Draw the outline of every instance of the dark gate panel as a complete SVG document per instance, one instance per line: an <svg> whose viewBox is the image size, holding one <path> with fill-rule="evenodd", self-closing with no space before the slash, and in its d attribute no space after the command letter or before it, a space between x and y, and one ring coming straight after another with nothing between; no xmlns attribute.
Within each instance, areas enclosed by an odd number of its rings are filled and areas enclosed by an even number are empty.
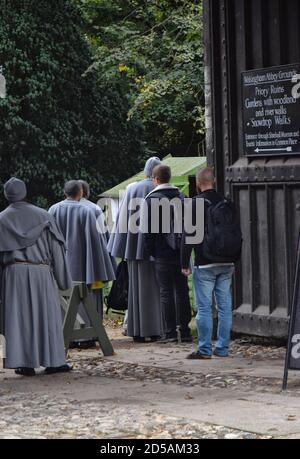
<svg viewBox="0 0 300 459"><path fill-rule="evenodd" d="M209 163L215 166L219 190L234 198L240 210L240 216L244 237L244 245L242 262L237 270L235 282L234 331L266 336L285 336L287 332L287 320L292 288L296 251L297 237L300 226L300 157L285 158L275 157L251 159L244 155L242 132L241 72L261 68L300 62L300 2L296 0L204 0L204 11L206 54L206 89L207 148Z"/></svg>

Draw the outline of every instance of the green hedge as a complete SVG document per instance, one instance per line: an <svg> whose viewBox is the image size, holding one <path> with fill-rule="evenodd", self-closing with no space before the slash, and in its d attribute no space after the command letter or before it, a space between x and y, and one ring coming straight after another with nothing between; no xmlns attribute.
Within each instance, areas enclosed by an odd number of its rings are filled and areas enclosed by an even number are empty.
<svg viewBox="0 0 300 459"><path fill-rule="evenodd" d="M140 142L140 127L136 124L127 122L128 103L112 85L100 86L95 74L83 75L92 62L91 52L88 44L82 34L82 19L77 8L72 1L64 0L0 0L1 7L0 26L0 63L7 81L7 97L0 100L0 187L10 176L15 175L25 180L29 184L30 199L36 203L45 207L62 197L62 186L65 181L72 178L83 178L91 182L95 195L135 172L138 167L136 163L142 155L143 148ZM3 208L4 202L0 192L0 207Z"/></svg>

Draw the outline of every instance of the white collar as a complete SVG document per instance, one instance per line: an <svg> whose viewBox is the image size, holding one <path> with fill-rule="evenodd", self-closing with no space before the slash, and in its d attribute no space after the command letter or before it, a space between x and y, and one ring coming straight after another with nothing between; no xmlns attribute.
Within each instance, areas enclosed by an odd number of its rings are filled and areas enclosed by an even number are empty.
<svg viewBox="0 0 300 459"><path fill-rule="evenodd" d="M169 189L174 190L178 190L179 192L179 189L173 185L169 184L163 184L159 185L153 190L148 194L146 198L147 198L151 195L157 191L165 190Z"/></svg>

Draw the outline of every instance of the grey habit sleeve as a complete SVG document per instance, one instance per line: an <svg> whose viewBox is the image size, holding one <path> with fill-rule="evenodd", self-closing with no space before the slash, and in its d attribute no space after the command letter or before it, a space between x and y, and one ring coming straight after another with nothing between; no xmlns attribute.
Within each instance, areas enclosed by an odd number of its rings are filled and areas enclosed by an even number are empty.
<svg viewBox="0 0 300 459"><path fill-rule="evenodd" d="M67 263L66 258L66 253L64 245L56 239L54 235L49 232L52 259L51 261L54 277L60 290L69 290L72 286L72 282L71 277Z"/></svg>

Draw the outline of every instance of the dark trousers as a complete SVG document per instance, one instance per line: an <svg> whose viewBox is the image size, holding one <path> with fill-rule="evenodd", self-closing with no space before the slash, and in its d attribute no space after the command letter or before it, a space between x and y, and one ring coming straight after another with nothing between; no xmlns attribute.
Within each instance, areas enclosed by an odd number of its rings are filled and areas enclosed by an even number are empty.
<svg viewBox="0 0 300 459"><path fill-rule="evenodd" d="M183 337L190 337L190 330L188 325L191 320L191 307L189 295L188 278L182 274L180 264L160 260L156 260L155 265L156 275L160 291L160 300L164 322L165 333L167 338L172 338L177 336L176 328L180 325L181 335Z"/></svg>

